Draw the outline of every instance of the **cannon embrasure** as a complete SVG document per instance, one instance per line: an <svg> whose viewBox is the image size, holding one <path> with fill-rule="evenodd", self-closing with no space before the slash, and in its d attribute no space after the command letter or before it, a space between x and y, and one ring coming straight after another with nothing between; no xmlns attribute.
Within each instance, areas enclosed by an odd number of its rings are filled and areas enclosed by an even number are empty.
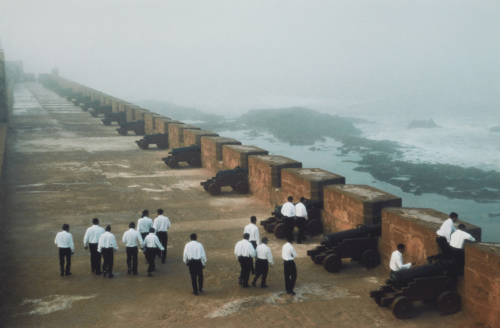
<svg viewBox="0 0 500 328"><path fill-rule="evenodd" d="M239 194L244 194L248 193L249 189L248 178L248 170L240 168L239 165L233 169L229 170L222 170L217 172L216 176L212 178L200 183L201 186L212 195L219 195L221 192L221 187L229 186L233 188Z"/></svg>
<svg viewBox="0 0 500 328"><path fill-rule="evenodd" d="M148 149L150 144L156 144L158 148L164 149L168 149L169 144L168 139L168 134L165 134L159 133L157 134L152 134L146 135L140 140L135 141L140 148L145 150Z"/></svg>
<svg viewBox="0 0 500 328"><path fill-rule="evenodd" d="M179 162L186 162L192 167L201 167L202 164L201 159L201 147L193 145L188 147L174 148L169 152L170 156L161 159L166 165L172 168L179 168Z"/></svg>
<svg viewBox="0 0 500 328"><path fill-rule="evenodd" d="M89 108L95 108L101 105L99 100L89 100L91 101L87 101L82 104L80 104L80 108L81 107L83 111L88 111Z"/></svg>
<svg viewBox="0 0 500 328"><path fill-rule="evenodd" d="M445 314L451 314L460 310L461 304L461 297L456 291L456 264L454 260L445 260L434 263L413 267L395 272L391 272L390 279L386 280L386 285L382 286L377 290L370 291L370 297L374 299L377 304L382 307L391 307L393 314L399 319L406 319L412 317L413 313L413 302L419 301L428 302L437 301L437 306L440 311Z"/></svg>
<svg viewBox="0 0 500 328"><path fill-rule="evenodd" d="M370 226L358 225L357 228L338 232L325 235L322 245L318 246L311 250L307 250L307 254L316 264L323 264L324 268L329 272L338 272L342 268L342 258L350 258L355 261L359 261L367 268L374 268L380 264L380 255L378 251L378 238L381 234L381 224Z"/></svg>
<svg viewBox="0 0 500 328"><path fill-rule="evenodd" d="M125 122L126 122L127 116L126 118L126 113L122 111L122 112L106 114L104 119L102 119L100 120L104 123L103 124L108 126L112 124L112 122L116 122L119 124Z"/></svg>
<svg viewBox="0 0 500 328"><path fill-rule="evenodd" d="M103 114L101 115L111 114L112 112L112 108L110 105L106 105L104 106L99 106L93 107L93 110L88 112L90 113L92 117L98 117L98 115Z"/></svg>
<svg viewBox="0 0 500 328"><path fill-rule="evenodd" d="M124 136L127 135L128 131L133 131L137 135L145 135L145 124L144 120L140 120L136 121L126 122L119 123L120 127L116 129L120 135Z"/></svg>
<svg viewBox="0 0 500 328"><path fill-rule="evenodd" d="M317 200L311 200L307 199L304 203L308 214L308 220L306 229L306 233L311 236L315 236L321 234L323 231L323 227L321 221L321 211L323 208L323 201ZM261 221L260 223L264 228L267 232L272 233L279 239L284 239L286 235L286 227L282 220L283 216L281 213L282 205L276 205L274 210L271 214L273 216Z"/></svg>

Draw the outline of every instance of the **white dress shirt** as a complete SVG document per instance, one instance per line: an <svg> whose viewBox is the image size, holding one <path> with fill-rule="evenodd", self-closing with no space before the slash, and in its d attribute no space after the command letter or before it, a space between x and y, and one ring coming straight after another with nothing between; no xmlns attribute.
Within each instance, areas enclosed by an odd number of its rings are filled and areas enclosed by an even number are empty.
<svg viewBox="0 0 500 328"><path fill-rule="evenodd" d="M446 237L446 238L449 244L450 242L451 234L456 231L456 228L454 226L453 220L450 218L446 220L445 220L438 231L437 230L437 235L439 236Z"/></svg>
<svg viewBox="0 0 500 328"><path fill-rule="evenodd" d="M450 242L450 246L459 249L463 249L465 240L473 241L474 243L475 239L475 238L470 235L470 234L466 232L461 230L456 230L451 236Z"/></svg>
<svg viewBox="0 0 500 328"><path fill-rule="evenodd" d="M189 260L201 260L202 265L204 266L207 261L205 252L203 247L201 243L198 242L193 240L185 245L185 247L183 256L183 260L186 264Z"/></svg>
<svg viewBox="0 0 500 328"><path fill-rule="evenodd" d="M302 203L300 202L295 205L295 215L298 217L303 217L307 219L308 218L308 214L305 205Z"/></svg>
<svg viewBox="0 0 500 328"><path fill-rule="evenodd" d="M143 240L140 233L132 228L129 229L129 230L125 232L122 238L122 242L127 246L125 247L137 247L138 245L137 241L139 240L141 246L141 248L143 244Z"/></svg>
<svg viewBox="0 0 500 328"><path fill-rule="evenodd" d="M297 254L293 246L288 242L284 244L282 250L282 257L284 261L294 260L297 256Z"/></svg>
<svg viewBox="0 0 500 328"><path fill-rule="evenodd" d="M256 255L257 259L268 260L269 263L272 267L274 264L272 254L270 249L266 244L262 244L256 247Z"/></svg>
<svg viewBox="0 0 500 328"><path fill-rule="evenodd" d="M94 225L91 227L89 227L86 231L84 238L84 247L87 247L88 243L90 243L97 244L99 240L100 235L104 233L105 231L103 228L98 225Z"/></svg>
<svg viewBox="0 0 500 328"><path fill-rule="evenodd" d="M250 235L249 240L250 241L256 241L256 244L259 245L260 243L259 230L257 226L255 224L251 223L244 227L244 233L248 233Z"/></svg>
<svg viewBox="0 0 500 328"><path fill-rule="evenodd" d="M143 217L138 220L137 227L137 231L140 233L149 233L150 228L153 227L153 220L148 217Z"/></svg>
<svg viewBox="0 0 500 328"><path fill-rule="evenodd" d="M98 244L98 252L101 252L102 248L112 248L116 250L118 250L118 249L115 237L111 232L107 231L105 233L101 234Z"/></svg>
<svg viewBox="0 0 500 328"><path fill-rule="evenodd" d="M164 250L164 248L160 242L158 238L155 234L155 233L150 232L148 236L145 237L144 241L143 246L149 248L153 248L157 247L161 249L162 250Z"/></svg>
<svg viewBox="0 0 500 328"><path fill-rule="evenodd" d="M285 202L287 203L283 204L281 211L282 215L286 216L287 217L295 217L295 206L290 202Z"/></svg>
<svg viewBox="0 0 500 328"><path fill-rule="evenodd" d="M156 232L167 231L170 227L170 223L169 218L162 215L160 215L154 220L154 224L153 227L154 227Z"/></svg>
<svg viewBox="0 0 500 328"><path fill-rule="evenodd" d="M235 249L235 254L237 258L241 256L246 257L251 257L253 258L257 255L253 246L248 240L244 239L243 239L236 244Z"/></svg>
<svg viewBox="0 0 500 328"><path fill-rule="evenodd" d="M403 264L403 258L402 253L401 253L397 250L392 253L390 263L390 269L394 271L399 271L403 269L406 269L411 267L411 263Z"/></svg>
<svg viewBox="0 0 500 328"><path fill-rule="evenodd" d="M54 243L60 248L71 248L71 251L74 252L74 246L73 239L71 233L68 232L64 230L62 231L57 233Z"/></svg>

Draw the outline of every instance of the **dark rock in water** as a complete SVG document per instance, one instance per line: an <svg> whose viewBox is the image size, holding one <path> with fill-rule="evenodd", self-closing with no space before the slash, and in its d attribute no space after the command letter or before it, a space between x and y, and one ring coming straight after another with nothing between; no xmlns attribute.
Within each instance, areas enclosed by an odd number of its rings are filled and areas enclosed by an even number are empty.
<svg viewBox="0 0 500 328"><path fill-rule="evenodd" d="M500 126L497 126L492 128L488 131L495 132L500 132Z"/></svg>
<svg viewBox="0 0 500 328"><path fill-rule="evenodd" d="M412 120L409 124L407 128L409 129L416 128L436 128L441 127L432 120L434 119L429 119L428 121L424 120Z"/></svg>

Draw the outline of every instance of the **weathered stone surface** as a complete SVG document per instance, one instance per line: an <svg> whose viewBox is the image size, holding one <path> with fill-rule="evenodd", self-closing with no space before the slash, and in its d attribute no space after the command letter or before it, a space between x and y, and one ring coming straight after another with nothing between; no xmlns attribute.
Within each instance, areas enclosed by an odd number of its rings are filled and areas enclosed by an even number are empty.
<svg viewBox="0 0 500 328"><path fill-rule="evenodd" d="M187 146L193 145L201 147L201 138L204 137L217 137L220 135L219 134L209 131L203 130L199 130L187 129L183 131L184 137L184 145Z"/></svg>
<svg viewBox="0 0 500 328"><path fill-rule="evenodd" d="M281 184L282 192L292 196L298 201L300 197L304 197L308 199L319 200L323 200L323 188L327 185L332 185L345 184L345 177L317 168L286 168L281 171Z"/></svg>
<svg viewBox="0 0 500 328"><path fill-rule="evenodd" d="M200 130L200 128L195 126L184 124L175 124L173 123L168 125L169 142L170 148L176 148L183 147L184 145L184 136L183 131L186 130Z"/></svg>
<svg viewBox="0 0 500 328"><path fill-rule="evenodd" d="M134 108L134 119L135 121L140 120L144 120L144 115L149 112L147 109L145 109L138 107L140 108Z"/></svg>
<svg viewBox="0 0 500 328"><path fill-rule="evenodd" d="M135 121L135 111L136 109L140 109L140 107L132 104L128 104L125 106L125 110L127 118L127 122L130 122Z"/></svg>
<svg viewBox="0 0 500 328"><path fill-rule="evenodd" d="M155 129L157 132L158 133L168 133L168 125L171 124L182 124L184 123L176 120L173 120L169 118L159 118L155 120Z"/></svg>
<svg viewBox="0 0 500 328"><path fill-rule="evenodd" d="M237 166L248 169L248 157L251 155L267 155L270 153L263 149L254 146L244 145L224 145L222 148L222 154L224 166L228 168L233 168Z"/></svg>
<svg viewBox="0 0 500 328"><path fill-rule="evenodd" d="M160 115L153 112L146 112L145 114L144 112L145 130L146 134L153 134L157 133L155 129L155 120L161 118L165 118L165 117Z"/></svg>
<svg viewBox="0 0 500 328"><path fill-rule="evenodd" d="M208 168L214 172L221 170L226 169L222 161L222 145L241 145L241 142L234 139L223 137L201 137L201 156L203 167Z"/></svg>

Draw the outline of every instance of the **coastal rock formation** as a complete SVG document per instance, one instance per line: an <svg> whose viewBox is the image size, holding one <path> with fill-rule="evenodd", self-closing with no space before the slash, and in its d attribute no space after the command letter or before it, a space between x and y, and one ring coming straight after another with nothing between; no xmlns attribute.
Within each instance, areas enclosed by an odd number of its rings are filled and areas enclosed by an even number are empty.
<svg viewBox="0 0 500 328"><path fill-rule="evenodd" d="M424 120L412 120L409 124L407 128L409 129L416 128L436 128L441 127L432 120L434 119L429 119L428 121Z"/></svg>

